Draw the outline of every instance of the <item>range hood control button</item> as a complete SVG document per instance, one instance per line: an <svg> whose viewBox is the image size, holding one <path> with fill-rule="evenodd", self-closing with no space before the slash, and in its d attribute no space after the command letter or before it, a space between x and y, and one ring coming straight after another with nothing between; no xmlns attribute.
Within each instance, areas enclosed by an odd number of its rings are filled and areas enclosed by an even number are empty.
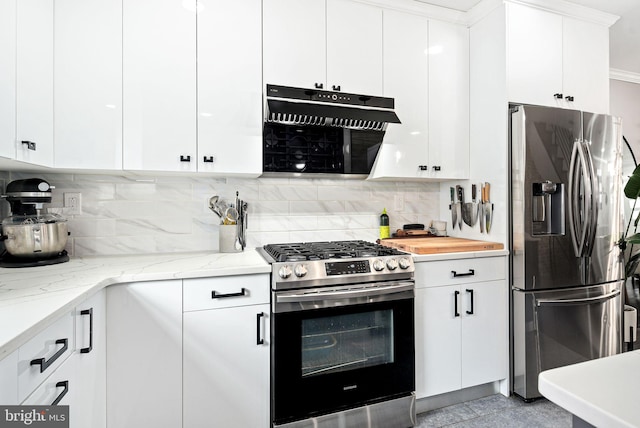
<svg viewBox="0 0 640 428"><path fill-rule="evenodd" d="M394 270L398 267L398 263L396 259L388 259L386 265L389 270Z"/></svg>
<svg viewBox="0 0 640 428"><path fill-rule="evenodd" d="M385 267L385 263L380 259L376 259L373 263L373 266L376 271L382 271Z"/></svg>
<svg viewBox="0 0 640 428"><path fill-rule="evenodd" d="M295 265L294 272L297 277L304 277L308 272L307 267L301 264Z"/></svg>
<svg viewBox="0 0 640 428"><path fill-rule="evenodd" d="M410 267L411 266L411 262L408 258L404 257L399 259L399 265L401 269L406 269Z"/></svg>
<svg viewBox="0 0 640 428"><path fill-rule="evenodd" d="M281 278L285 279L291 276L292 272L290 266L286 265L284 266L283 266L279 269L278 273Z"/></svg>

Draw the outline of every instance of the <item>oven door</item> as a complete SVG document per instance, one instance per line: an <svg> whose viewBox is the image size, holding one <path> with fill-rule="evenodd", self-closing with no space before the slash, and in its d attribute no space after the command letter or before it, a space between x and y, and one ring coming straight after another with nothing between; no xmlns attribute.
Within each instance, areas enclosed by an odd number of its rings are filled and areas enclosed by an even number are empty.
<svg viewBox="0 0 640 428"><path fill-rule="evenodd" d="M367 287L356 289L351 286L300 291L276 292L273 299L274 313L272 320L272 417L276 425L356 407L410 394L415 388L414 325L414 281L373 284Z"/></svg>

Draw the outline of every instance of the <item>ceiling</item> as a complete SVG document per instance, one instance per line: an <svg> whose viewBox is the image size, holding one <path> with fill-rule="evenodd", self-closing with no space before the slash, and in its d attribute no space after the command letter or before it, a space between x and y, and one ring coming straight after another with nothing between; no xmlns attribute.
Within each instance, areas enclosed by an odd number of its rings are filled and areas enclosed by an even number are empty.
<svg viewBox="0 0 640 428"><path fill-rule="evenodd" d="M640 19L640 1L636 0L568 0L568 2L588 7L620 16L620 19L610 28L610 68L640 74L640 27L638 23ZM483 0L416 0L426 3L460 11L467 11Z"/></svg>

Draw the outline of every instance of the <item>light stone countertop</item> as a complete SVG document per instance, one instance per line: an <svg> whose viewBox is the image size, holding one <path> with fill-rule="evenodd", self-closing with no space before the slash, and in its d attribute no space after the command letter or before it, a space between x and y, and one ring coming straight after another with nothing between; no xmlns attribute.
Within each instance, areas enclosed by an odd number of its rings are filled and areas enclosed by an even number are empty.
<svg viewBox="0 0 640 428"><path fill-rule="evenodd" d="M640 352L639 350L544 371L539 376L539 390L542 395L551 401L592 425L597 427L618 428L630 428L640 426L640 413L638 409L638 394L640 390Z"/></svg>
<svg viewBox="0 0 640 428"><path fill-rule="evenodd" d="M254 248L240 253L186 253L159 255L111 256L73 258L68 262L55 265L26 268L0 268L0 359L5 357L58 318L101 289L112 284L145 281L207 277L244 274L269 273L272 268Z"/></svg>
<svg viewBox="0 0 640 428"><path fill-rule="evenodd" d="M5 357L65 313L103 288L113 284L146 281L208 277L245 274L270 273L272 268L255 249L249 249L241 253L188 253L124 256L109 256L73 258L68 262L55 265L27 268L0 268L0 360ZM418 262L504 256L509 253L504 250L422 255L412 254L414 261Z"/></svg>

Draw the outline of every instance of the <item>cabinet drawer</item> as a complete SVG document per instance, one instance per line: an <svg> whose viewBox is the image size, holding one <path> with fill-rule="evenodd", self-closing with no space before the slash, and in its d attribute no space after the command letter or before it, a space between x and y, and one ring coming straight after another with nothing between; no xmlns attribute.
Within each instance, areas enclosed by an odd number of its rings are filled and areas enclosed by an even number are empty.
<svg viewBox="0 0 640 428"><path fill-rule="evenodd" d="M77 390L77 385L73 378L75 357L72 357L51 373L51 375L24 400L23 405L37 405L48 406L54 403L61 405L69 405L71 402L72 391Z"/></svg>
<svg viewBox="0 0 640 428"><path fill-rule="evenodd" d="M18 351L16 350L0 361L0 404L7 405L14 405L18 404L17 391L18 393L18 377L17 373L18 361Z"/></svg>
<svg viewBox="0 0 640 428"><path fill-rule="evenodd" d="M255 275L247 275L229 276L195 279L184 280L183 287L184 311L189 311L241 306L269 303L270 287L269 274L259 274Z"/></svg>
<svg viewBox="0 0 640 428"><path fill-rule="evenodd" d="M506 258L502 257L489 257L483 258L463 259L416 263L416 269L415 276L417 288L424 287L461 284L506 279Z"/></svg>
<svg viewBox="0 0 640 428"><path fill-rule="evenodd" d="M22 401L58 367L70 356L74 348L74 333L72 313L67 313L43 331L35 336L18 349L18 400Z"/></svg>

